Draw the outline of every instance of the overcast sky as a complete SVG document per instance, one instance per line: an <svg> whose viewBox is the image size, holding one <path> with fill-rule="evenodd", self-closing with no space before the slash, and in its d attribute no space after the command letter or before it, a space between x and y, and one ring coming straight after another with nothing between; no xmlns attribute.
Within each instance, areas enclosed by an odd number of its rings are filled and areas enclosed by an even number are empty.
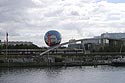
<svg viewBox="0 0 125 83"><path fill-rule="evenodd" d="M72 38L74 39L89 38L91 37L100 35L101 33L110 32L125 32L125 0L0 0L0 40L4 41L5 39L5 33L8 32L9 36L9 41L30 41L37 45L42 46L46 46L45 42L44 41L44 34L49 30L56 30L60 32L62 36L62 42L65 42Z"/></svg>

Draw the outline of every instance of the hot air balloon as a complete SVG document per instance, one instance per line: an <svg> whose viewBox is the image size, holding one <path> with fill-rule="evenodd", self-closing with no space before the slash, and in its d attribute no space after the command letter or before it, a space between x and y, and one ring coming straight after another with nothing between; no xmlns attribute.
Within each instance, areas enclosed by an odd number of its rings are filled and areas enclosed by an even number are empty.
<svg viewBox="0 0 125 83"><path fill-rule="evenodd" d="M58 31L54 30L51 30L47 32L44 37L44 40L47 45L51 47L52 46L54 46L60 44L61 40L61 35Z"/></svg>

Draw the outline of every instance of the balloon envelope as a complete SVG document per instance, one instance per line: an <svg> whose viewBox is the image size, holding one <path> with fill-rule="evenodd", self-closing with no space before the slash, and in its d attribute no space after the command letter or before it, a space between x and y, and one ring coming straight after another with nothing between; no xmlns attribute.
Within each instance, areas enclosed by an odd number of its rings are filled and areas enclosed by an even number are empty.
<svg viewBox="0 0 125 83"><path fill-rule="evenodd" d="M61 35L58 31L52 30L49 31L45 34L44 39L45 43L49 46L54 46L60 44L61 40Z"/></svg>

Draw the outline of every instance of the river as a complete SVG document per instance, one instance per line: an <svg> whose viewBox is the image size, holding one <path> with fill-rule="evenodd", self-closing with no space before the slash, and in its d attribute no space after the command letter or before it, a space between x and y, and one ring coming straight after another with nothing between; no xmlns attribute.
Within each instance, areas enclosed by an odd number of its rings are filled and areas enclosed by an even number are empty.
<svg viewBox="0 0 125 83"><path fill-rule="evenodd" d="M96 66L98 67L90 66L84 66L80 67L79 66L75 67L53 67L49 68L45 67L35 68L0 68L0 83L125 83L125 67L120 67L104 66Z"/></svg>

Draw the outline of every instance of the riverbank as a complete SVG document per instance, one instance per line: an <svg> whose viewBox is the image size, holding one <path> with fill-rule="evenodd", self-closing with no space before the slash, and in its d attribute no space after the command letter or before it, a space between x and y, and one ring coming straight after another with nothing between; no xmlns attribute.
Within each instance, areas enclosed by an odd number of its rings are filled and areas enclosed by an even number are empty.
<svg viewBox="0 0 125 83"><path fill-rule="evenodd" d="M107 53L109 54L104 53L106 54L101 54L97 53L99 54L71 54L73 55L69 54L61 55L62 54L58 55L49 55L42 57L44 58L36 57L36 58L32 56L26 56L28 55L23 56L19 55L8 55L8 57L6 57L2 55L0 57L0 67L42 67L46 66L44 67L53 66L90 66L105 65L111 65L111 62L113 59L121 57L121 56L124 57L124 55L119 55L121 54L117 55L118 54L114 55Z"/></svg>
<svg viewBox="0 0 125 83"><path fill-rule="evenodd" d="M21 63L17 62L19 63L15 62L17 63L0 63L0 67L44 67L57 66L91 66L104 65L109 65L112 63L93 63L91 62L87 63L83 62L81 63L77 62L76 64L76 62L68 63L61 62L51 63L44 63L46 62L42 63L31 62L29 63Z"/></svg>

